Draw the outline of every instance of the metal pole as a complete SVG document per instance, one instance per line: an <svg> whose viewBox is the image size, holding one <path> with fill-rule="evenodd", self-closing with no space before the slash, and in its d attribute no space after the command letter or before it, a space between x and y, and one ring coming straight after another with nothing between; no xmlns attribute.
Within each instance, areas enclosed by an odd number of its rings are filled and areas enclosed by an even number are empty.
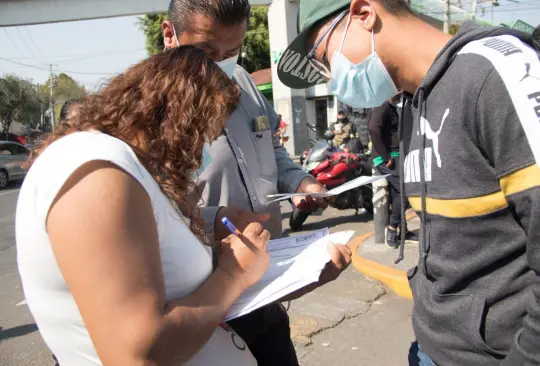
<svg viewBox="0 0 540 366"><path fill-rule="evenodd" d="M449 34L449 30L450 12L450 4L449 0L444 0L444 22L443 29L444 33Z"/></svg>
<svg viewBox="0 0 540 366"><path fill-rule="evenodd" d="M389 204L388 195L389 197L388 182L385 178L372 183L373 193L374 220L375 226L375 244L385 244L385 231L389 223ZM374 167L371 174L375 175L381 175Z"/></svg>
<svg viewBox="0 0 540 366"><path fill-rule="evenodd" d="M53 92L54 84L53 66L51 63L50 66L50 81L49 79L50 86L49 84L50 90L50 109L51 117L50 117L52 133L55 129L55 123L54 102L53 103L54 94Z"/></svg>
<svg viewBox="0 0 540 366"><path fill-rule="evenodd" d="M474 22L476 18L477 4L477 0L472 0L472 19Z"/></svg>

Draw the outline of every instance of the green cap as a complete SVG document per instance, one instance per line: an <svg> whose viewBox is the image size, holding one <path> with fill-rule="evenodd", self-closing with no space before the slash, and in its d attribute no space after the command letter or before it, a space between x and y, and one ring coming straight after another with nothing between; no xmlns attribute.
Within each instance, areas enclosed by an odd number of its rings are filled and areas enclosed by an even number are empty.
<svg viewBox="0 0 540 366"><path fill-rule="evenodd" d="M306 56L310 50L307 50L307 43L312 27L322 20L334 13L349 6L352 0L301 0L299 5L298 24L299 34L281 56L278 66L278 76L282 83L287 86L294 89L303 89L326 81L324 77L315 69L311 65Z"/></svg>

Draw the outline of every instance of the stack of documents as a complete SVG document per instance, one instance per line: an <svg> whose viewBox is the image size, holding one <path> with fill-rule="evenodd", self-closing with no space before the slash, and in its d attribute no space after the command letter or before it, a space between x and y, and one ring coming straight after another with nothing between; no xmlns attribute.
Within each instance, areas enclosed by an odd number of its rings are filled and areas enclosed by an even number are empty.
<svg viewBox="0 0 540 366"><path fill-rule="evenodd" d="M322 270L331 259L329 251L329 245L336 244L345 244L354 236L354 231L348 231L340 232L329 235L328 227L318 231L302 235L269 241L268 248L270 259L270 266L259 282L244 292L233 305L227 314L226 321L242 316L279 299L310 284L318 281Z"/></svg>
<svg viewBox="0 0 540 366"><path fill-rule="evenodd" d="M268 195L265 197L272 199L265 204L270 204L279 201L286 200L293 197L300 196L307 196L307 195L318 198L323 197L328 197L337 195L347 191L385 178L390 175L380 175L375 176L362 176L341 185L327 192L315 193L304 193L282 194L274 194Z"/></svg>

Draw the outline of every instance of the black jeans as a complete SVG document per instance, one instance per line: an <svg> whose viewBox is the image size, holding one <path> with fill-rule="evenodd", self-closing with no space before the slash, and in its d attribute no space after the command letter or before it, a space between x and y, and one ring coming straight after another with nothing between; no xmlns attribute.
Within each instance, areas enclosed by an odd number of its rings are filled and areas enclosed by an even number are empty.
<svg viewBox="0 0 540 366"><path fill-rule="evenodd" d="M299 365L294 347L290 335L289 319L285 308L280 304L271 304L227 323L245 341L256 360L259 366L297 366Z"/></svg>
<svg viewBox="0 0 540 366"><path fill-rule="evenodd" d="M392 168L388 168L384 163L376 167L381 175L385 175L390 174L390 176L386 178L389 184L391 206L390 226L396 228L400 228L401 218L401 212L400 177L399 175L400 171L400 161L399 157L394 157L393 160L394 160ZM405 198L405 209L408 209L409 205L407 198Z"/></svg>

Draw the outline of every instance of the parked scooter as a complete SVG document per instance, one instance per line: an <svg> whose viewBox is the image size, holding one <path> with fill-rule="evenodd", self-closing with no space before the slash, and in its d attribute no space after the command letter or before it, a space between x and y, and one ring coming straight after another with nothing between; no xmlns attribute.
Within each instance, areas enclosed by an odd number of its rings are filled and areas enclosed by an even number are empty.
<svg viewBox="0 0 540 366"><path fill-rule="evenodd" d="M361 176L371 176L371 165L367 157L363 154L355 154L344 151L337 147L332 146L333 135L329 130L325 135L325 140L319 140L315 144L307 153L303 165L303 169L314 177L328 189L332 189ZM339 210L354 209L356 216L361 208L365 209L368 213L373 214L372 191L371 185L365 185L342 193L336 196L331 206ZM288 224L292 230L300 230L309 215L294 208Z"/></svg>

